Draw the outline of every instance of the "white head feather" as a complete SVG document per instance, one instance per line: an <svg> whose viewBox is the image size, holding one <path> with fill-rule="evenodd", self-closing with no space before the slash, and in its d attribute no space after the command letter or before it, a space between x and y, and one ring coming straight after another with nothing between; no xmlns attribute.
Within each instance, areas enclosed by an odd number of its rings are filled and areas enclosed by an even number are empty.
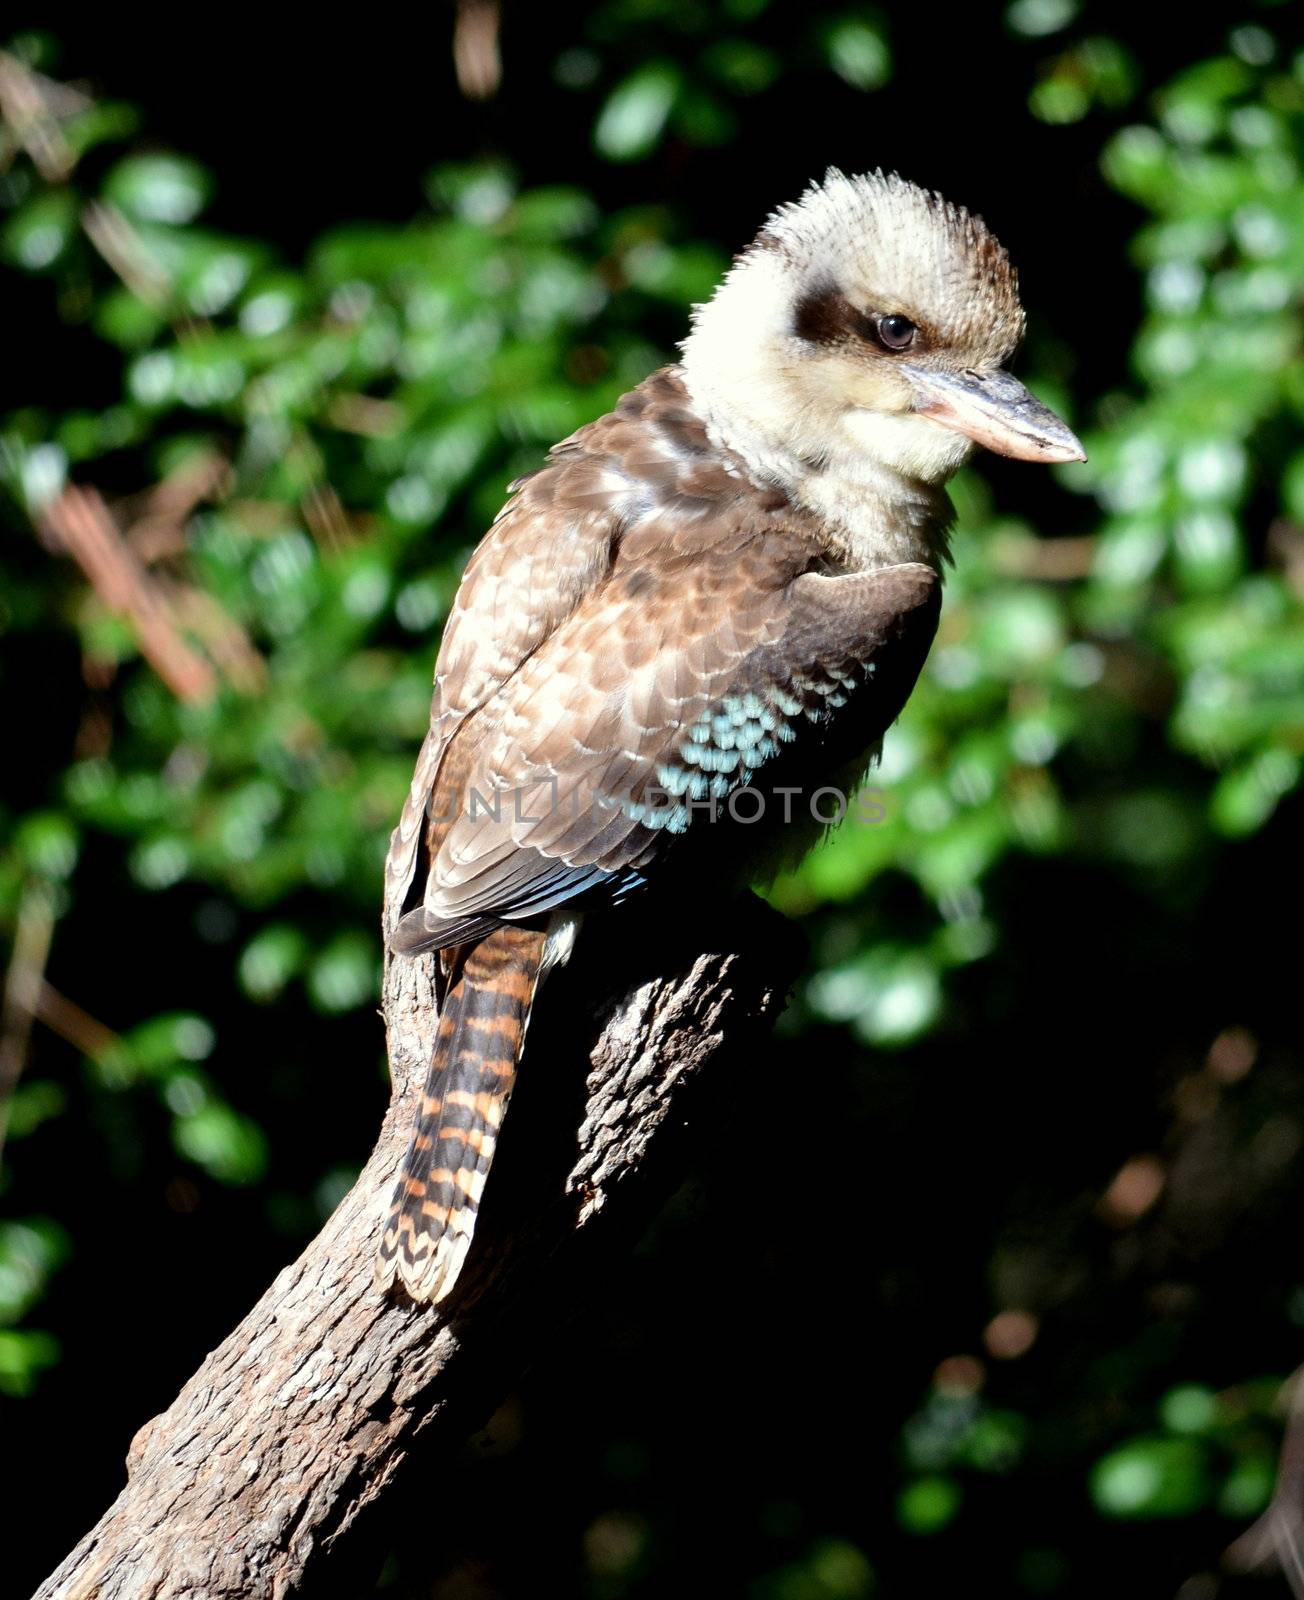
<svg viewBox="0 0 1304 1600"><path fill-rule="evenodd" d="M854 519L864 495L937 501L926 492L955 472L972 447L964 437L913 413L909 387L870 333L877 317L903 314L920 330L920 360L958 369L998 366L1016 347L1024 326L1015 277L1005 252L979 219L897 176L878 172L851 179L832 169L822 182L773 214L753 244L739 256L709 302L694 309L692 330L683 345L683 372L691 395L722 442L743 456L755 474L782 484L816 509Z"/></svg>

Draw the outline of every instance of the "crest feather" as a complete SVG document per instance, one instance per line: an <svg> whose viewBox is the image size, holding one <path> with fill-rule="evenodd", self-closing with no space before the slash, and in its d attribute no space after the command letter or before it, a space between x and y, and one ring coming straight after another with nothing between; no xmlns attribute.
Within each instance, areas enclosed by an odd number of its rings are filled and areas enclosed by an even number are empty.
<svg viewBox="0 0 1304 1600"><path fill-rule="evenodd" d="M982 357L1002 362L1022 336L1023 320L1016 275L1006 252L980 217L899 175L878 170L852 177L831 166L821 181L812 183L799 199L776 209L742 260L758 251L778 251L804 276L829 278L857 296L877 299L880 310L889 303L932 323L950 343L973 346Z"/></svg>

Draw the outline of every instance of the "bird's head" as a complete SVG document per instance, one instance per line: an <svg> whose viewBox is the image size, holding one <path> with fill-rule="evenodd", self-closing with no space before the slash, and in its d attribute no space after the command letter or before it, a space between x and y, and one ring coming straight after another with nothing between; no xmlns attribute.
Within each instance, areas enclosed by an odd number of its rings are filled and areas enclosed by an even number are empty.
<svg viewBox="0 0 1304 1600"><path fill-rule="evenodd" d="M931 484L943 481L957 469L975 443L1016 459L1049 462L1084 460L1083 448L1065 424L1004 369L1025 325L1015 275L1006 253L981 220L892 174L846 178L834 169L797 202L780 208L736 262L710 302L695 309L693 329L684 346L684 369L691 389L758 443L767 436L812 464L860 454L881 467Z"/></svg>

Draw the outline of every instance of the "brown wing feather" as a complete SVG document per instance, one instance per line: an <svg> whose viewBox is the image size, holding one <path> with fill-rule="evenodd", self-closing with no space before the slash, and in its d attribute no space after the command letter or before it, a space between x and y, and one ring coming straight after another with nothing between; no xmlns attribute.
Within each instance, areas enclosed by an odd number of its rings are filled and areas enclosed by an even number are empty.
<svg viewBox="0 0 1304 1600"><path fill-rule="evenodd" d="M443 634L437 667L430 726L387 860L387 903L396 910L406 901L421 849L424 817L452 734L502 687L609 572L618 543L650 508L692 518L748 486L730 477L690 407L681 381L673 369L661 369L623 398L613 412L584 427L552 449L548 465L512 485L512 496L468 563Z"/></svg>
<svg viewBox="0 0 1304 1600"><path fill-rule="evenodd" d="M661 373L624 400L616 412L559 446L551 465L527 481L469 565L440 654L432 729L391 858L391 874L407 883L424 842L424 891L394 941L397 949L429 948L505 919L531 917L577 895L624 892L683 833L690 802L791 770L797 757L816 775L872 747L898 713L927 652L936 620L939 580L930 568L914 564L868 573L822 573L827 543L821 524L779 494L758 489L706 437L673 373ZM428 815L424 841L413 819Z"/></svg>

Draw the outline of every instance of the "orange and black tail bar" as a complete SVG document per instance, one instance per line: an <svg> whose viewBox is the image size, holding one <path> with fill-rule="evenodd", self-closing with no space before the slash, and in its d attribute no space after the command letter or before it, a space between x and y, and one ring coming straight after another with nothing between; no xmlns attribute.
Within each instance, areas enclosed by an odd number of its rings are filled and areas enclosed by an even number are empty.
<svg viewBox="0 0 1304 1600"><path fill-rule="evenodd" d="M376 1282L381 1289L398 1282L414 1300L438 1302L452 1290L470 1246L483 1187L511 1091L538 980L546 937L545 932L502 926L472 946L450 952L450 978L441 1009L435 1050L409 1148L402 1164L377 1263Z"/></svg>

